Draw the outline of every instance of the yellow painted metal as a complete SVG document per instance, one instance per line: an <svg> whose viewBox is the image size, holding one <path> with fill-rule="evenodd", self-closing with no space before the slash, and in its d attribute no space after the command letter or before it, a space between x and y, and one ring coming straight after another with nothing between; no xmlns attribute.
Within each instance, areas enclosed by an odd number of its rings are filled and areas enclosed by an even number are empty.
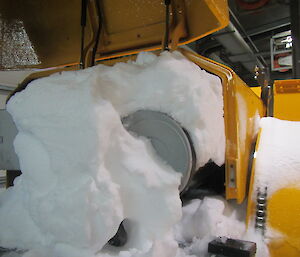
<svg viewBox="0 0 300 257"><path fill-rule="evenodd" d="M281 189L276 192L268 199L267 212L267 226L281 233L281 236L277 236L276 238L271 238L271 240L269 248L271 252L271 256L274 257L288 256L291 257L295 256L300 256L300 188L291 187L287 187Z"/></svg>
<svg viewBox="0 0 300 257"><path fill-rule="evenodd" d="M79 61L80 51L80 16L81 0L64 0L54 1L42 0L38 1L34 0L14 0L10 1L0 0L0 8L1 26L7 23L6 30L11 28L11 24L17 23L22 24L23 30L17 32L27 35L38 58L41 63L37 65L16 65L13 67L18 69L31 67L38 68L46 68L59 65L63 65ZM10 45L18 47L23 46L19 43L14 42L15 38L7 36L5 33L12 33L12 31L6 31L4 26L0 28L3 34L2 40L6 38L6 43L0 45L0 52L4 54L10 51L9 56L12 58L14 51L18 53L20 49L11 49L6 46ZM5 59L1 58L0 69L3 69ZM87 41L90 37L89 32L87 34ZM1 49L3 46L6 49Z"/></svg>
<svg viewBox="0 0 300 257"><path fill-rule="evenodd" d="M300 188L295 187L296 184L300 184L295 181L293 185L280 189L269 197L267 200L266 218L266 226L267 230L272 230L274 235L273 237L267 237L268 241L268 246L271 257L280 257L284 256L291 257L300 257ZM252 168L248 199L247 214L247 226L254 226L254 222L256 210L256 197L255 180L260 179L256 177L255 170L255 166L256 158L254 158ZM261 131L259 133L255 150L257 152L259 148L260 138Z"/></svg>
<svg viewBox="0 0 300 257"><path fill-rule="evenodd" d="M247 205L247 209L246 224L248 228L251 223L253 226L254 222L254 219L256 211L256 197L254 185L256 177L255 176L256 154L255 156L256 151L257 152L259 148L260 139L261 135L261 130L260 128L257 136L253 159L252 161L251 174L249 184L249 188L248 195L247 199L248 199Z"/></svg>
<svg viewBox="0 0 300 257"><path fill-rule="evenodd" d="M273 91L274 89L274 117L285 120L296 121L300 121L300 79L295 79L291 80L278 80L274 82Z"/></svg>
<svg viewBox="0 0 300 257"><path fill-rule="evenodd" d="M106 0L102 0L102 7L104 11L104 23L108 25L104 27L96 57L99 60L127 55L135 54L141 51L153 51L161 48L161 42L163 41L165 16L164 18L164 7L161 1L157 0L151 1L142 1L133 5L131 1ZM202 1L196 0L171 0L172 13L172 17L170 36L172 49L175 49L177 45L183 45L194 41L223 28L228 25L229 20L227 0L206 0ZM123 10L127 10L124 14Z"/></svg>
<svg viewBox="0 0 300 257"><path fill-rule="evenodd" d="M238 203L242 203L246 195L249 170L249 165L251 161L251 153L256 140L257 130L256 132L258 118L265 115L265 109L262 102L240 78L229 68L225 66L186 50L181 50L184 55L193 62L202 68L220 77L223 85L224 113L226 140L226 161L225 165L226 171L226 199L237 199Z"/></svg>
<svg viewBox="0 0 300 257"><path fill-rule="evenodd" d="M267 230L272 230L275 236L271 237L267 237L268 241L268 246L271 257L280 257L284 256L293 257L300 257L300 189L293 187L287 187L279 190L272 195L267 201L267 211L266 209L267 217L266 224ZM249 197L247 215L247 220L248 226L253 223L255 212L255 202L253 196L256 195L253 186L251 186ZM253 185L253 176L251 180Z"/></svg>
<svg viewBox="0 0 300 257"><path fill-rule="evenodd" d="M14 0L8 1L0 0L0 9L1 23L8 25L2 32L7 34L7 30L15 21L22 25L25 33L28 37L40 64L15 65L9 68L44 68L71 65L79 65L81 33L80 25L81 9L81 0L25 0ZM164 0L141 0L137 1L125 0L99 0L102 17L101 26L102 28L96 56L98 60L132 54L147 50L161 49L165 27L165 11ZM229 20L227 0L171 0L170 45L174 49L179 45L187 44L227 26ZM98 20L95 8L95 1L86 1L89 3L88 10L88 20L85 33L85 53L89 59L98 27ZM15 45L13 37L5 37L9 42L0 45L0 50L5 45ZM5 69L5 59L0 59L0 69ZM10 49L11 53L12 57L15 51L20 49L6 48L4 54Z"/></svg>
<svg viewBox="0 0 300 257"><path fill-rule="evenodd" d="M270 257L293 257L299 257L300 255L299 247L298 249L289 244L286 240L282 239L284 240L277 239L279 240L272 240L268 245L269 251L270 253Z"/></svg>
<svg viewBox="0 0 300 257"><path fill-rule="evenodd" d="M255 87L250 87L253 92L260 98L261 96L261 87L259 86Z"/></svg>

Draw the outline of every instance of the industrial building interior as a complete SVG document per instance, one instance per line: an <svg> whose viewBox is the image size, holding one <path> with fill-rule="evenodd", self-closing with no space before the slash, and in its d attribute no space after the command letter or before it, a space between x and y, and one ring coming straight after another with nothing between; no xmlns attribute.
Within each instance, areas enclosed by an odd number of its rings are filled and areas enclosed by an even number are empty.
<svg viewBox="0 0 300 257"><path fill-rule="evenodd" d="M163 0L113 0L80 0L44 1L0 0L0 214L0 257L61 257L66 256L109 257L113 256L128 257L190 257L244 257L295 257L300 256L300 161L300 124L300 2L296 0ZM183 214L180 225L191 231L182 233L179 241L176 237L176 255L167 250L153 250L143 253L130 239L132 231L126 217L122 218L112 236L107 236L106 244L92 248L88 241L80 248L91 252L76 252L77 248L54 248L61 243L77 247L77 241L71 238L55 239L55 232L45 230L38 222L40 217L34 220L45 236L42 247L30 249L31 230L24 234L24 244L11 242L18 230L11 226L11 233L1 233L1 225L9 221L4 212L11 201L19 202L13 197L15 187L26 187L22 184L14 185L14 181L22 181L22 169L27 169L25 148L17 151L18 143L13 143L18 133L24 131L30 135L35 133L29 126L44 127L47 122L42 120L27 126L24 120L29 120L35 115L22 117L17 115L17 100L24 91L30 100L29 89L55 72L60 75L69 72L91 70L100 63L115 68L121 63L133 64L139 51L150 51L158 55L164 51L173 53L174 50L209 74L219 78L222 87L225 142L225 160L220 164L212 157L198 167L198 150L194 135L181 119L176 120L166 106L151 110L143 107L135 112L124 115L119 111L121 124L131 133L149 139L156 153L165 162L182 175L177 198L182 202ZM214 212L204 199L216 199L222 202L221 216L226 216L226 226L220 221L220 231L235 230L232 226L242 222L246 232L235 237L231 234L215 235L212 228L202 237L201 231L187 241L183 234L194 233L192 226L206 229L196 220L196 198L204 223L213 222L214 218L204 217ZM30 201L39 201L28 195L23 200L31 212ZM173 147L181 153L180 158L170 150L164 151ZM262 171L266 167L274 170L274 179L269 171ZM56 220L58 225L68 221L68 217L64 216L65 220ZM160 212L164 208L158 203L156 212ZM273 148L277 148L273 155L266 152ZM142 120L145 124L139 128L136 124ZM161 239L155 234L152 243ZM291 177L287 178L281 173L286 171ZM228 222L230 214L236 221ZM46 249L48 254L41 255L41 251ZM180 164L187 170L180 171ZM104 92L106 99L110 93ZM168 182L161 187L169 187ZM7 110L8 102L12 107ZM28 152L37 150L28 148ZM258 156L264 154L264 158Z"/></svg>
<svg viewBox="0 0 300 257"><path fill-rule="evenodd" d="M280 49L278 54L271 52L271 48L270 44L271 40L282 33L282 37L287 36L291 36L291 19L299 20L296 8L290 8L290 0L246 1L229 0L228 2L230 13L230 24L224 29L207 36L192 43L189 46L199 54L225 64L230 67L250 86L256 86L257 82L255 79L254 67L257 65L263 66L268 69L270 81L293 78L291 62L287 62L284 67L280 67L277 60L271 67L271 60L291 55L291 47ZM5 53L8 55L1 53L1 62L2 70L9 69L18 63L18 59L22 54ZM3 72L1 84L1 90L6 90L5 86L15 84L20 81L12 79L12 83L5 79ZM2 41L5 42L6 33L4 25L1 32ZM30 61L30 57L25 55ZM9 61L6 59L10 57Z"/></svg>
<svg viewBox="0 0 300 257"><path fill-rule="evenodd" d="M279 63L271 65L271 60L280 58L275 53L271 51L271 40L281 34L287 36L291 35L291 20L293 16L290 6L290 1L270 1L262 6L263 1L252 1L253 3L246 1L229 1L230 15L230 23L228 27L202 39L195 42L195 49L198 53L214 60L225 64L232 68L249 86L257 86L257 81L255 80L254 67L257 65L263 66L269 70L269 78L271 82L277 79L288 79L293 78L291 65L289 68L276 69ZM285 47L284 50L286 53L286 57L291 49Z"/></svg>

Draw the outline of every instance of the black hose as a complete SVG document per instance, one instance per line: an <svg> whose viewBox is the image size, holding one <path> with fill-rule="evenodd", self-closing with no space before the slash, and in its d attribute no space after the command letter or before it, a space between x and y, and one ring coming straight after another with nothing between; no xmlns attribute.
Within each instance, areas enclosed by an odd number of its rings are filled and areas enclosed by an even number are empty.
<svg viewBox="0 0 300 257"><path fill-rule="evenodd" d="M94 66L95 64L95 60L98 47L99 41L100 36L102 27L102 18L100 8L99 1L97 0L95 0L96 4L97 13L98 17L98 28L96 36L95 43L92 53L91 64L91 66Z"/></svg>
<svg viewBox="0 0 300 257"><path fill-rule="evenodd" d="M81 5L81 44L80 61L80 67L82 70L85 66L84 59L84 44L85 34L85 30L87 15L87 0L82 0Z"/></svg>
<svg viewBox="0 0 300 257"><path fill-rule="evenodd" d="M168 52L169 48L168 46L169 42L169 26L170 20L169 22L170 18L170 5L171 1L169 0L165 0L165 11L166 11L165 15L166 19L165 24L165 34L163 50L167 50Z"/></svg>
<svg viewBox="0 0 300 257"><path fill-rule="evenodd" d="M87 9L87 0L82 0L81 11L81 26L84 27L86 26L86 21L87 15L86 17Z"/></svg>

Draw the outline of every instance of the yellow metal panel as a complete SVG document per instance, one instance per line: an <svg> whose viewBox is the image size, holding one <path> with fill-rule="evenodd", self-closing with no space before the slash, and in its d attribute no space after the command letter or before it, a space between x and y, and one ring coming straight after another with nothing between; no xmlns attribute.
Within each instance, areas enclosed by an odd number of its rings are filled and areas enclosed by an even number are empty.
<svg viewBox="0 0 300 257"><path fill-rule="evenodd" d="M256 129L258 118L265 115L265 109L262 102L242 80L229 68L225 66L186 50L182 50L182 53L193 62L202 68L220 77L223 85L224 114L226 141L226 161L225 165L226 173L226 199L236 199L239 204L244 200L246 194L250 159L252 149L255 142L257 133Z"/></svg>
<svg viewBox="0 0 300 257"><path fill-rule="evenodd" d="M253 92L260 98L261 96L261 87L259 86L257 87L250 87Z"/></svg>
<svg viewBox="0 0 300 257"><path fill-rule="evenodd" d="M26 34L32 47L27 47L36 54L38 63L29 63L23 64L17 62L9 68L44 68L79 64L80 53L81 27L80 29L81 6L81 0L25 0L14 0L8 1L0 0L0 33L6 37L5 44L0 45L0 52L6 54L10 51L6 58L0 58L0 69L5 69L8 60L12 62L14 54L20 52L13 37L8 30L13 27L15 23L21 24L22 31L17 32ZM137 1L127 0L99 0L102 15L101 32L96 59L104 59L137 53L143 50L147 51L161 49L165 28L165 9L164 2L160 0L141 0ZM182 45L196 40L225 27L229 21L227 0L171 0L171 14L170 33L171 45L174 49L178 44ZM88 20L86 28L86 52L90 52L93 40L98 27L98 19L96 14L94 1L86 1L89 3Z"/></svg>
<svg viewBox="0 0 300 257"><path fill-rule="evenodd" d="M271 241L270 248L271 253L272 253L271 257L281 257L280 252L284 253L284 256L300 256L300 189L291 187L289 188L284 188L278 191L268 199L267 212L267 226L280 232L282 236Z"/></svg>
<svg viewBox="0 0 300 257"><path fill-rule="evenodd" d="M140 3L133 6L132 14L127 17L133 21L130 30L124 21L122 12L123 8L118 8L120 16L112 14L106 10L106 21L113 20L115 24L123 28L116 33L106 33L102 39L106 40L100 43L97 55L97 60L101 60L114 57L119 57L125 55L135 54L141 51L151 51L160 49L164 33L164 7L162 1L158 1L159 5L152 4L154 1L150 1L151 5L149 8L144 8ZM173 20L170 35L172 40L179 41L177 45L183 45L194 41L223 28L228 25L229 19L227 0L207 0L203 1L195 0L172 0L172 14ZM151 17L152 22L140 26L141 20L145 18L141 11L147 13L152 11L157 14L153 16L145 14L145 17ZM118 0L116 5L111 1L103 1L103 4L111 6L111 8L105 7L108 9L115 8L121 5ZM174 31L178 28L176 32L172 33L172 29ZM137 12L133 11L137 8ZM153 20L155 16L157 19Z"/></svg>
<svg viewBox="0 0 300 257"><path fill-rule="evenodd" d="M284 240L272 240L268 245L269 250L270 254L271 257L299 257L300 255L299 247L295 248L286 241Z"/></svg>
<svg viewBox="0 0 300 257"><path fill-rule="evenodd" d="M274 82L273 91L274 89L274 117L285 120L296 121L300 121L300 79L294 79L292 80L279 80Z"/></svg>
<svg viewBox="0 0 300 257"><path fill-rule="evenodd" d="M26 49L21 45L26 42L15 42L17 38L21 41L23 40L15 35L23 34L25 39L29 40L40 64L35 65L25 62L29 65L23 65L17 61L14 68L21 68L32 67L43 68L66 64L79 61L80 52L80 16L81 0L61 0L57 1L39 0L40 1L32 0L11 0L13 1L0 0L0 29L1 39L0 50L1 54L0 63L0 69L4 69L7 64L5 58L14 58L14 52L18 54L15 58L26 58Z"/></svg>
<svg viewBox="0 0 300 257"><path fill-rule="evenodd" d="M274 237L268 239L268 246L271 257L281 257L285 256L290 257L300 257L300 189L290 185L290 187L280 189L267 199L266 218L266 225L267 229L270 229L276 233ZM254 225L254 222L256 210L256 190L254 187L255 182L258 178L255 177L255 167L256 157L253 161L251 176L250 187L248 198L247 215L247 226ZM261 131L258 136L255 151L258 151L259 147L260 137ZM296 180L294 184L297 184Z"/></svg>
<svg viewBox="0 0 300 257"><path fill-rule="evenodd" d="M189 37L180 43L183 44L187 44L223 28L227 26L229 22L229 17L227 0L206 0L202 1L196 0L186 0L185 2L186 10L186 14L189 31Z"/></svg>
<svg viewBox="0 0 300 257"><path fill-rule="evenodd" d="M247 211L246 224L248 228L249 226L249 224L254 222L254 217L256 210L256 201L254 192L255 192L254 186L255 180L255 171L256 159L255 154L253 157L251 171L251 175L250 179L248 195ZM260 139L261 135L261 130L260 128L257 136L255 148L255 152L257 152L259 148Z"/></svg>
<svg viewBox="0 0 300 257"><path fill-rule="evenodd" d="M267 215L266 228L275 231L275 237L268 237L268 246L270 253L271 257L280 257L284 256L293 257L300 257L300 188L289 187L291 188L284 188L279 190L270 197L267 201L267 209L266 211ZM247 212L248 216L247 221L253 220L255 212L255 202L253 200L249 200L248 210ZM249 195L253 196L252 191Z"/></svg>

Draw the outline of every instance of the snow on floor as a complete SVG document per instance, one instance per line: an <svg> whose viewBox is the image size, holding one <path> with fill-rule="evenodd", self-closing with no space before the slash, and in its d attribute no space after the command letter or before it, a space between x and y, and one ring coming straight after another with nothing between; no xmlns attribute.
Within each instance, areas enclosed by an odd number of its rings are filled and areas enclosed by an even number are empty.
<svg viewBox="0 0 300 257"><path fill-rule="evenodd" d="M202 200L193 200L185 206L183 208L183 215L181 220L175 227L175 235L176 239L184 248L178 254L176 257L186 257L190 256L205 257L209 256L207 252L209 242L213 240L217 237L225 237L244 240L254 242L257 244L257 250L256 257L268 257L269 255L268 250L261 235L253 230L251 229L246 229L245 221L246 219L246 208L245 203L240 206L221 197L206 197Z"/></svg>
<svg viewBox="0 0 300 257"><path fill-rule="evenodd" d="M299 188L300 182L300 122L281 120L269 117L261 119L260 126L262 130L260 137L259 146L256 156L255 174L256 180L255 188L261 188L262 192L266 186L268 197L269 197L280 188L289 187L295 187Z"/></svg>
<svg viewBox="0 0 300 257"><path fill-rule="evenodd" d="M174 257L178 249L177 242L173 239L172 228L181 218L181 208L178 189L180 181L179 175L157 157L149 142L144 139L134 137L123 128L120 118L140 109L149 109L168 113L188 130L192 138L197 156L197 167L202 166L210 159L219 164L224 164L225 141L224 130L222 88L220 80L187 60L179 52L171 53L165 52L159 57L149 53L139 54L136 62L119 63L112 67L100 65L92 68L74 72L65 72L33 81L25 90L15 95L8 103L7 110L11 113L19 131L14 144L24 174L16 179L15 186L0 195L0 246L10 248L32 249L24 256L66 257L117 256L132 257L136 256L159 257ZM129 241L125 247L109 251L104 247L106 243L116 232L121 221L127 218L130 224Z"/></svg>

